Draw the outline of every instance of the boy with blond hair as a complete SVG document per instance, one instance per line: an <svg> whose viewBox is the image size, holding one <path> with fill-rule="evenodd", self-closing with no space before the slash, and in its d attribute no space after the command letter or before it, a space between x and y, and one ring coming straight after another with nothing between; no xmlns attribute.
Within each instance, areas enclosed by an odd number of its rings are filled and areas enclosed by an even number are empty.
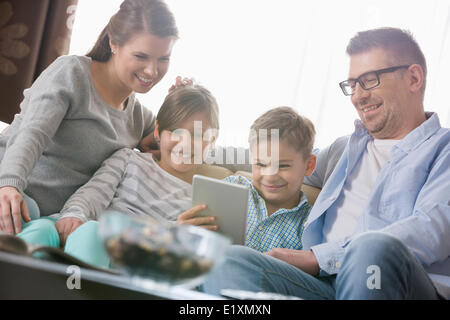
<svg viewBox="0 0 450 320"><path fill-rule="evenodd" d="M311 175L315 167L316 159L312 152L315 134L314 126L311 121L299 115L296 111L289 107L278 107L268 111L255 120L250 130L249 142L252 160L252 180L240 175L227 177L223 180L233 183L247 186L250 190L248 209L246 240L246 246L262 252L267 252L275 248L302 249L302 238L303 228L311 208L305 195L301 190L304 176Z"/></svg>

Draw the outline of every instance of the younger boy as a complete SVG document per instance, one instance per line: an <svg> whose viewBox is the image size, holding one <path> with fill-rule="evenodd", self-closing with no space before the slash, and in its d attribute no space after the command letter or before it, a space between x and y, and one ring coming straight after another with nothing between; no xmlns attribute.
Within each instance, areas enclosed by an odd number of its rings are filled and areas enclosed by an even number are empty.
<svg viewBox="0 0 450 320"><path fill-rule="evenodd" d="M302 243L301 239L304 226L311 208L304 193L300 190L304 176L310 176L315 169L316 157L312 154L315 132L314 127L311 121L299 115L296 111L289 107L279 107L268 111L258 118L251 127L249 141L252 160L252 180L242 176L231 176L223 179L228 182L248 186L250 190L248 209L246 240L246 245L261 252L267 252L275 248L302 249Z"/></svg>

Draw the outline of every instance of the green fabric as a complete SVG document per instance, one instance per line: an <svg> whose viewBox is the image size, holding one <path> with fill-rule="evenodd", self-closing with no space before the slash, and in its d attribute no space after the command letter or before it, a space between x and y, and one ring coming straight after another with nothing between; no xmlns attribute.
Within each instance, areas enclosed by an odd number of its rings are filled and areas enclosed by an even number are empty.
<svg viewBox="0 0 450 320"><path fill-rule="evenodd" d="M57 220L53 218L48 217L44 217L22 224L22 230L17 236L22 239L29 244L36 245L41 245L55 247L59 247L60 243L59 236L55 226Z"/></svg>
<svg viewBox="0 0 450 320"><path fill-rule="evenodd" d="M98 221L89 221L80 226L75 231L71 233L67 239L65 247L65 252L85 262L97 267L108 268L110 267L110 261L101 241L98 231Z"/></svg>

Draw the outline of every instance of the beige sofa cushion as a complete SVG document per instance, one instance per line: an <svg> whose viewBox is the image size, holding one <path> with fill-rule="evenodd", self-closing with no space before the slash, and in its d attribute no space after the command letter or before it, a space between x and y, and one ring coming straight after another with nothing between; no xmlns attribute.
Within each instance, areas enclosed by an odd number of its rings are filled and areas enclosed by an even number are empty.
<svg viewBox="0 0 450 320"><path fill-rule="evenodd" d="M223 179L226 177L234 174L232 171L223 167L218 167L220 166L201 164L196 171L196 174L202 175L218 179Z"/></svg>
<svg viewBox="0 0 450 320"><path fill-rule="evenodd" d="M232 171L226 168L218 166L213 165L209 165L203 164L197 169L196 174L202 175L218 179L222 179L228 176L233 175L240 175L246 177L250 179L252 178L251 172L243 171L232 172ZM309 205L313 206L320 192L320 189L307 185L303 184L301 189L306 195L308 199Z"/></svg>
<svg viewBox="0 0 450 320"><path fill-rule="evenodd" d="M311 186L304 184L302 184L301 190L304 192L308 199L309 204L312 206L313 206L321 190L321 189Z"/></svg>

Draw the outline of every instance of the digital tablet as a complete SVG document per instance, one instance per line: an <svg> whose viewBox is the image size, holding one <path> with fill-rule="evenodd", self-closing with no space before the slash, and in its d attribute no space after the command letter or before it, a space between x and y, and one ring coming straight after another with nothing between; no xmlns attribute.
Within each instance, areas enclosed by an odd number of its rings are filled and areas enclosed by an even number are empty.
<svg viewBox="0 0 450 320"><path fill-rule="evenodd" d="M217 231L232 239L232 243L242 245L245 243L245 238L247 214L249 191L248 187L230 183L220 180L199 175L194 175L193 180L193 190L192 205L206 204L207 208L201 212L201 216L217 216L216 224L220 227Z"/></svg>

